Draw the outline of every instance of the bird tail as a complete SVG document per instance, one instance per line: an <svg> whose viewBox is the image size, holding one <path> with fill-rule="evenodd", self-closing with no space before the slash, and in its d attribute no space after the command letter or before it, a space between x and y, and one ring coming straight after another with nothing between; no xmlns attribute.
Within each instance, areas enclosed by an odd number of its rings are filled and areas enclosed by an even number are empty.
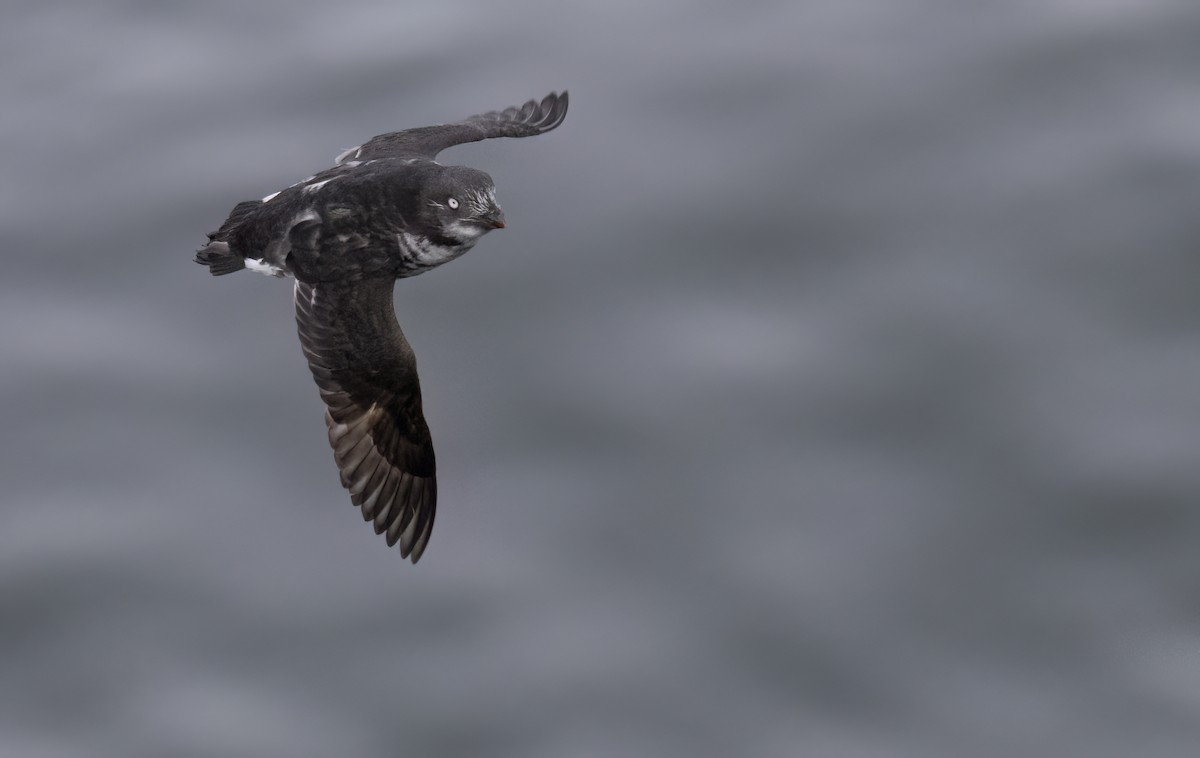
<svg viewBox="0 0 1200 758"><path fill-rule="evenodd" d="M230 248L228 243L223 241L212 241L196 251L195 262L209 266L210 274L217 276L232 273L245 268L245 258L233 252Z"/></svg>
<svg viewBox="0 0 1200 758"><path fill-rule="evenodd" d="M245 268L245 257L231 250L228 241L232 233L263 204L261 200L253 200L238 203L218 230L208 234L209 242L197 251L194 261L208 266L211 274L215 276L232 273Z"/></svg>

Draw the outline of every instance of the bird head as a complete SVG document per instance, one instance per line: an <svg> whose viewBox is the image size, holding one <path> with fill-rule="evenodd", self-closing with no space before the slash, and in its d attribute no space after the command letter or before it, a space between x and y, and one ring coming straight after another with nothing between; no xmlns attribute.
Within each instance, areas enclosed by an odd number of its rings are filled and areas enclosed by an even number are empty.
<svg viewBox="0 0 1200 758"><path fill-rule="evenodd" d="M422 194L422 211L430 224L440 230L443 235L461 243L472 243L489 231L506 226L504 216L496 200L495 187L491 178L487 173L467 167L447 166L427 182Z"/></svg>

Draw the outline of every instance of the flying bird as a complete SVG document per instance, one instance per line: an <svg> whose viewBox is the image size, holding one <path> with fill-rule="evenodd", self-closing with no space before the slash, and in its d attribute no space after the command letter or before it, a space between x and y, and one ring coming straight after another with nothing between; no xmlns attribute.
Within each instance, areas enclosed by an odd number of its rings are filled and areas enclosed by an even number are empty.
<svg viewBox="0 0 1200 758"><path fill-rule="evenodd" d="M391 299L395 280L423 273L467 253L488 231L506 227L491 176L473 168L438 164L437 154L450 146L498 137L528 137L554 130L565 118L569 99L566 91L518 106L480 114L458 122L382 134L337 156L334 166L263 199L238 203L194 258L216 276L247 269L275 276L294 276L294 304L301 346L326 408L325 421L342 483L365 520L415 564L426 548L434 520L437 496L434 448L423 410L414 354L397 321Z"/></svg>

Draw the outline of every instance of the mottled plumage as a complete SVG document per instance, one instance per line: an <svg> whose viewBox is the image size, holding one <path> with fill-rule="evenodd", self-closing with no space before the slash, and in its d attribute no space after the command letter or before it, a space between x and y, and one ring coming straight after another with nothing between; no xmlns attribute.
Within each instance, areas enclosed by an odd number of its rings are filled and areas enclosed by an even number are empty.
<svg viewBox="0 0 1200 758"><path fill-rule="evenodd" d="M506 226L489 175L475 169L437 164L436 155L449 146L491 138L532 136L552 130L564 120L568 103L566 92L516 107L478 115L459 122L380 135L339 155L335 166L260 200L239 203L195 257L216 276L247 269L295 278L295 310L301 345L326 407L326 425L342 482L366 519L415 564L427 545L436 509L436 466L431 437L423 415L415 357L396 320L391 298L395 279L414 276L464 254L489 230Z"/></svg>

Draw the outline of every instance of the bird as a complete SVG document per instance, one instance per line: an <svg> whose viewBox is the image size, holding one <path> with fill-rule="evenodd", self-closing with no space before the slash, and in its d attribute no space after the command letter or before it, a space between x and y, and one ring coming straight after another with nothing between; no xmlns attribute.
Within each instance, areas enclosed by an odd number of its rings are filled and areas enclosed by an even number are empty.
<svg viewBox="0 0 1200 758"><path fill-rule="evenodd" d="M239 202L194 257L216 277L247 269L277 277L294 277L294 309L301 347L325 408L325 423L341 483L366 522L415 564L426 550L436 513L437 489L434 447L424 413L414 353L398 323L392 301L395 281L431 270L468 252L486 233L507 226L491 177L480 169L437 163L438 153L452 146L500 137L529 137L555 130L567 115L568 93L563 91L513 107L482 113L460 121L381 134L338 155L333 166L260 200Z"/></svg>

